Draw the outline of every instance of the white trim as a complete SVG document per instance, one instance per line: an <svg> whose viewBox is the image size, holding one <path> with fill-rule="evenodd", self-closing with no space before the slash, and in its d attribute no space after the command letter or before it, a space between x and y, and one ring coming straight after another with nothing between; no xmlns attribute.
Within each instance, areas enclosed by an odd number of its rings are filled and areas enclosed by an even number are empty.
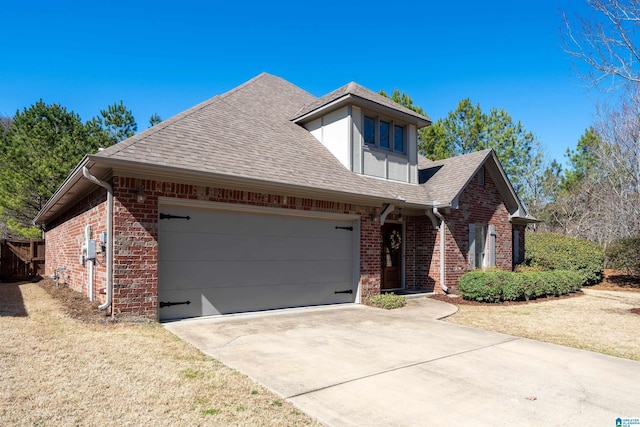
<svg viewBox="0 0 640 427"><path fill-rule="evenodd" d="M380 217L380 226L383 226L385 223L387 217L390 213L394 211L395 207L393 204L390 204L381 212Z"/></svg>

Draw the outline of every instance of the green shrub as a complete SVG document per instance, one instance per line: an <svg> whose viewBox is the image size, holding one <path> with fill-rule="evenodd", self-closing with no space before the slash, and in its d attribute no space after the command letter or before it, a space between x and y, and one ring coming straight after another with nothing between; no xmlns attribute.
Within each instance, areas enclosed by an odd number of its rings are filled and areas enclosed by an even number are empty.
<svg viewBox="0 0 640 427"><path fill-rule="evenodd" d="M571 270L579 272L583 278L583 285L591 285L599 283L602 279L604 267L604 254L600 246L587 240L575 238L553 233L532 233L527 235L525 255L525 263L530 267L545 270Z"/></svg>
<svg viewBox="0 0 640 427"><path fill-rule="evenodd" d="M524 274L510 274L509 280L502 283L502 301L519 301L525 299L525 278Z"/></svg>
<svg viewBox="0 0 640 427"><path fill-rule="evenodd" d="M607 267L623 271L627 274L631 274L640 275L640 237L635 237L631 238L626 238L618 240L608 247L606 253Z"/></svg>
<svg viewBox="0 0 640 427"><path fill-rule="evenodd" d="M394 309L402 307L406 304L406 300L403 296L397 295L393 293L388 293L386 294L372 295L364 298L364 304L385 309Z"/></svg>
<svg viewBox="0 0 640 427"><path fill-rule="evenodd" d="M464 299L486 302L498 302L502 300L502 287L492 281L494 273L487 273L478 270L467 273L462 276L459 281L459 290Z"/></svg>
<svg viewBox="0 0 640 427"><path fill-rule="evenodd" d="M483 271L478 270L464 274L460 279L459 284L460 295L465 299L486 302L518 301L534 299L549 296L561 296L580 289L584 279L581 272L566 270L559 270L536 272L525 272Z"/></svg>

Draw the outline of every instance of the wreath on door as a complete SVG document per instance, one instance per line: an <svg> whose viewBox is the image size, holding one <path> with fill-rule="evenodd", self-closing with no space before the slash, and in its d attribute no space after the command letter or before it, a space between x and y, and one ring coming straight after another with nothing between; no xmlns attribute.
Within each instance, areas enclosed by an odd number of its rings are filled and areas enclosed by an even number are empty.
<svg viewBox="0 0 640 427"><path fill-rule="evenodd" d="M389 233L388 238L388 245L391 250L395 251L401 248L402 239L400 233L396 230L394 230Z"/></svg>

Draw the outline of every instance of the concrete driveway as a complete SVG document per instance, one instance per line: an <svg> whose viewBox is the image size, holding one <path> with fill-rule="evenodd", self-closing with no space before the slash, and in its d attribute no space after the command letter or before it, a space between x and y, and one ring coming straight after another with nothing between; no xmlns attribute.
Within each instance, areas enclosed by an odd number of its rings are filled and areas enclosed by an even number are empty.
<svg viewBox="0 0 640 427"><path fill-rule="evenodd" d="M308 308L180 321L163 324L167 329L211 356L247 375L289 401L323 424L339 426L450 426L454 425L615 426L615 418L640 417L640 363L594 353L451 324L435 320L455 312L455 306L426 298L410 300L406 308L389 311L351 304L317 308Z"/></svg>

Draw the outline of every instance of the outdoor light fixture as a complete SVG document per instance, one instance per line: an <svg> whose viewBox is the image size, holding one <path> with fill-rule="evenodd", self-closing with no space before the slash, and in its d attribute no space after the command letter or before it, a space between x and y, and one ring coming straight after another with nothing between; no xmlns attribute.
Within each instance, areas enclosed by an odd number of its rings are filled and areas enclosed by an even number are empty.
<svg viewBox="0 0 640 427"><path fill-rule="evenodd" d="M141 188L142 189L138 189L136 193L135 192L136 200L139 203L144 203L144 202L146 199L147 195L145 194L143 189Z"/></svg>

